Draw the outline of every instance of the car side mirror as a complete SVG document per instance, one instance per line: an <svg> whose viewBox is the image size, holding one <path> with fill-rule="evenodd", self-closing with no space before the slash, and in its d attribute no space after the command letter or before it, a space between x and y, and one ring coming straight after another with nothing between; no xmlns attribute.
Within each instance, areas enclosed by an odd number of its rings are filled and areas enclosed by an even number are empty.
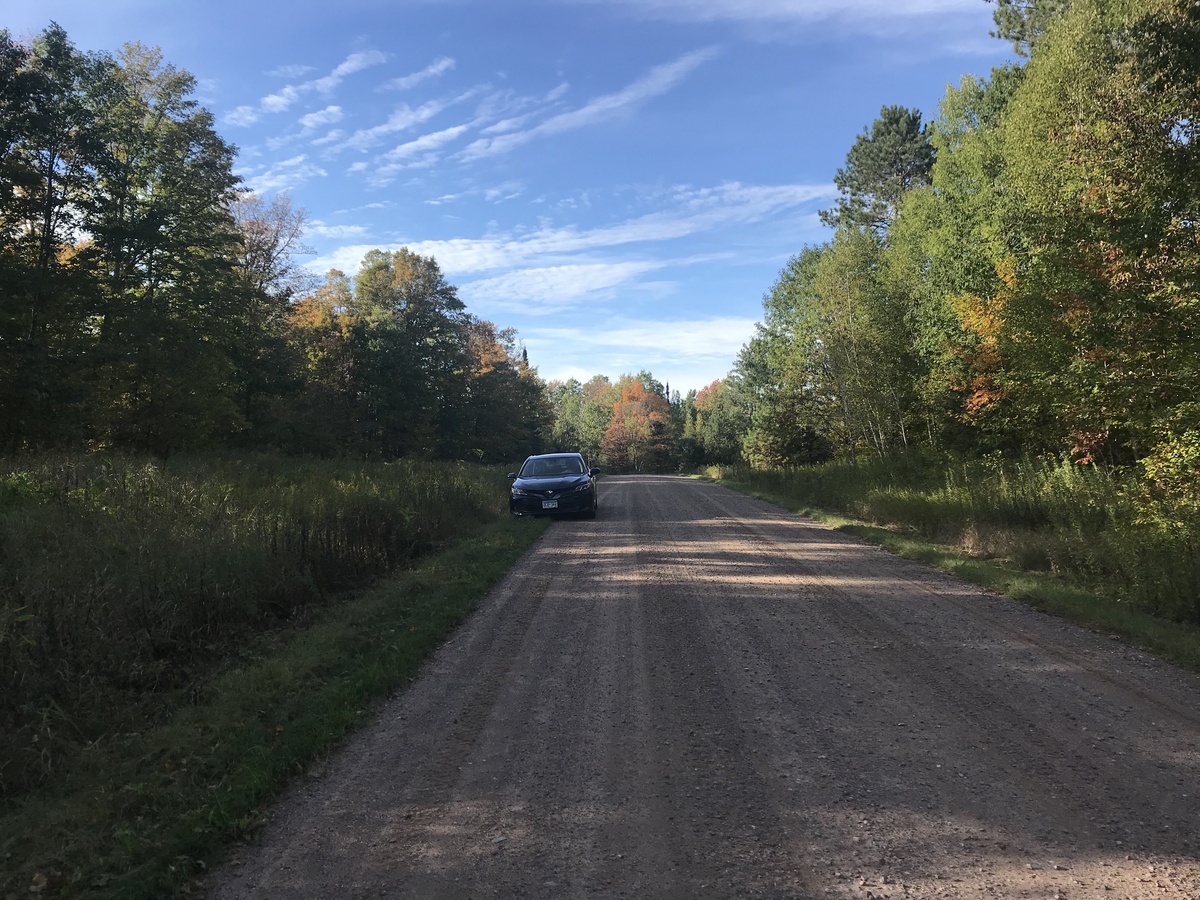
<svg viewBox="0 0 1200 900"><path fill-rule="evenodd" d="M600 475L600 469L597 467L592 467L590 470L590 475L594 477Z"/></svg>
<svg viewBox="0 0 1200 900"><path fill-rule="evenodd" d="M517 473L513 472L511 472L507 474L507 478L515 480L517 477Z"/></svg>

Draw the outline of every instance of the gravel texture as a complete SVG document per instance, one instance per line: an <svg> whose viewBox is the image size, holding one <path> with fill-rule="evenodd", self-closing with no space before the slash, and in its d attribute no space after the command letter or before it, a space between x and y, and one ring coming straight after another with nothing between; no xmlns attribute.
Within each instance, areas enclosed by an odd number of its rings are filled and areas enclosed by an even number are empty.
<svg viewBox="0 0 1200 900"><path fill-rule="evenodd" d="M279 804L256 846L242 848L206 885L212 898L509 898L1200 898L1200 680L1134 650L721 487L682 478L645 476L603 478L598 520L559 522L530 550L405 691L319 772L304 780Z"/></svg>

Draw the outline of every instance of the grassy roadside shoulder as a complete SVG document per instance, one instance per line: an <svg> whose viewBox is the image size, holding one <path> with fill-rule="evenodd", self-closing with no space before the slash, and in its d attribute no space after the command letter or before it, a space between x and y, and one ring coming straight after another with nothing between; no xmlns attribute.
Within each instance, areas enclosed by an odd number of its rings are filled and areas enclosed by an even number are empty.
<svg viewBox="0 0 1200 900"><path fill-rule="evenodd" d="M160 897L189 893L191 881L229 845L253 832L261 823L264 804L365 720L374 706L413 678L421 663L451 632L549 524L543 520L513 521L506 518L362 593L318 611L306 624L262 637L246 647L238 661L165 711L159 720L139 733L110 735L90 746L83 761L50 785L0 813L0 897Z"/></svg>
<svg viewBox="0 0 1200 900"><path fill-rule="evenodd" d="M747 483L701 475L697 477L810 517L837 530L876 545L899 556L921 562L1096 632L1122 640L1190 670L1200 673L1200 628L1158 618L1136 608L1101 596L1059 575L1025 570L995 561L974 558L953 548L912 537L892 529L859 521L806 504L787 494L763 490Z"/></svg>

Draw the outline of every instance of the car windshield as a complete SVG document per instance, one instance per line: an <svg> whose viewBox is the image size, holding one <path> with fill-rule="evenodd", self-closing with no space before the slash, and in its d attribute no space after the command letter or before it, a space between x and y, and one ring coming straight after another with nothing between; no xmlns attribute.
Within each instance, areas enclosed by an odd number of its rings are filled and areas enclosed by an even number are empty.
<svg viewBox="0 0 1200 900"><path fill-rule="evenodd" d="M551 457L547 458L533 458L526 461L520 472L520 477L548 477L584 474L585 470L582 459L578 457Z"/></svg>

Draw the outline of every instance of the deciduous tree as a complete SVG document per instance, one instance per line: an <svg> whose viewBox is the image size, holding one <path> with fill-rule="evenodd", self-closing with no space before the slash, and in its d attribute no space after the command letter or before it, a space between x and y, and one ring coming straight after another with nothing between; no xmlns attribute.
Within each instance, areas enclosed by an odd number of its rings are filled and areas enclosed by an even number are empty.
<svg viewBox="0 0 1200 900"><path fill-rule="evenodd" d="M666 471L669 467L671 454L670 435L671 412L667 401L659 394L647 389L637 378L622 378L619 399L613 404L611 418L603 440L603 453L607 465L619 471L644 472Z"/></svg>

